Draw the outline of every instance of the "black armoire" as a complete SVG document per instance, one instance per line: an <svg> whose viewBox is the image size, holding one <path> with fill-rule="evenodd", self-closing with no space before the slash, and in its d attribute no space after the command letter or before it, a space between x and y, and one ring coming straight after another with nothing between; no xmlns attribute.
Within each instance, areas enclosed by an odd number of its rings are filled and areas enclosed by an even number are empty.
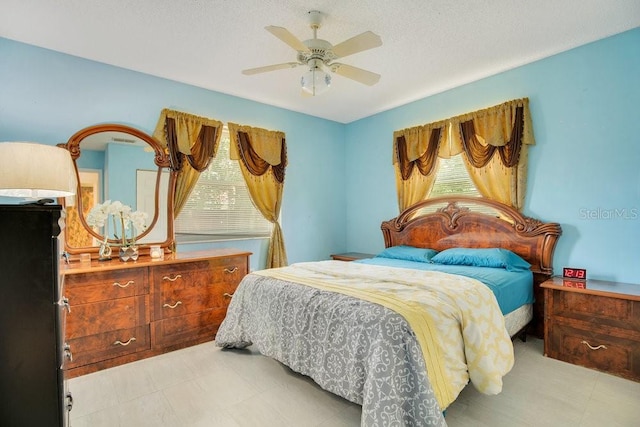
<svg viewBox="0 0 640 427"><path fill-rule="evenodd" d="M0 294L2 298L0 309L0 425L10 427L67 426L72 397L67 394L62 366L64 357L63 338L63 317L60 288L58 236L60 232L61 205L0 205Z"/></svg>

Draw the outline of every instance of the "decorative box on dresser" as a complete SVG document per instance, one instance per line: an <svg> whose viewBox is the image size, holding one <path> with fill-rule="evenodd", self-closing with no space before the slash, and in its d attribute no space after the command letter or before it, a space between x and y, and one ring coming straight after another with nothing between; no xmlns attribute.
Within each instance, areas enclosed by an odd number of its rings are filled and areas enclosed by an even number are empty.
<svg viewBox="0 0 640 427"><path fill-rule="evenodd" d="M0 210L0 261L2 269L1 289L3 302L0 314L0 424L4 426L68 426L72 401L71 394L67 392L63 366L65 355L63 343L64 307L60 288L58 238L60 227L61 205L1 205Z"/></svg>
<svg viewBox="0 0 640 427"><path fill-rule="evenodd" d="M65 296L69 303L70 311L67 317L66 337L73 359L67 364L68 376L72 377L212 340L225 316L228 304L241 279L248 273L250 253L233 249L218 249L206 251L166 254L161 260L142 256L136 261L121 262L117 257L109 261L91 261L90 265L74 262L62 267L65 280Z"/></svg>
<svg viewBox="0 0 640 427"><path fill-rule="evenodd" d="M640 285L628 284L597 280L576 281L554 277L541 284L545 295L545 318L544 351L547 356L571 363L606 372L640 382Z"/></svg>

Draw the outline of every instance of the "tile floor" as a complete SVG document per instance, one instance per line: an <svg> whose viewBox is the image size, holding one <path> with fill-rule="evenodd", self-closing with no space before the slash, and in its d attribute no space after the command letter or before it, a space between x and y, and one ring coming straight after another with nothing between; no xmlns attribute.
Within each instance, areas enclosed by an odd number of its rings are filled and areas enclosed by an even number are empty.
<svg viewBox="0 0 640 427"><path fill-rule="evenodd" d="M71 427L137 427L150 426L193 427L197 426L248 427L343 427L360 425L360 407L322 390L310 380L293 372L277 362L262 356L254 350L223 351L210 342L197 346L72 379L68 382L74 398ZM516 427L521 426L587 426L625 427L640 426L640 384L555 360L542 356L542 341L531 338L525 343L515 340L516 365L504 380L504 391L496 396L484 396L468 385L447 411L446 419L449 427L464 426Z"/></svg>

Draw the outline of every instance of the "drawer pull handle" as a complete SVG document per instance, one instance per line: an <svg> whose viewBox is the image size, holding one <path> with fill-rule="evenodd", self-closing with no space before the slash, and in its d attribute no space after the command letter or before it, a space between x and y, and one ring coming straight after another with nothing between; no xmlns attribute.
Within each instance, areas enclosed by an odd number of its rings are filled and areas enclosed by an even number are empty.
<svg viewBox="0 0 640 427"><path fill-rule="evenodd" d="M180 274L179 274L172 278L168 276L165 276L164 275L163 280L168 280L172 282L177 280L178 279L182 277Z"/></svg>
<svg viewBox="0 0 640 427"><path fill-rule="evenodd" d="M65 357L70 361L68 362L73 362L73 356L72 354L70 345L67 343L65 343L64 346L63 350Z"/></svg>
<svg viewBox="0 0 640 427"><path fill-rule="evenodd" d="M234 269L230 269L226 268L223 270L227 273L231 273L230 274L235 272L239 269L238 268L236 265L235 267L232 268Z"/></svg>
<svg viewBox="0 0 640 427"><path fill-rule="evenodd" d="M60 305L64 308L62 309L66 309L69 314L71 311L69 302L68 298L67 298L63 296L60 301L59 304Z"/></svg>
<svg viewBox="0 0 640 427"><path fill-rule="evenodd" d="M171 305L167 303L166 303L162 306L165 307L172 309L174 309L179 305L183 303L181 301L177 301L175 304Z"/></svg>
<svg viewBox="0 0 640 427"><path fill-rule="evenodd" d="M231 298L233 297L233 294L232 294L225 292L223 295L224 297Z"/></svg>
<svg viewBox="0 0 640 427"><path fill-rule="evenodd" d="M588 343L588 342L584 340L580 342L583 344L584 344L592 350L605 349L607 349L608 348L604 345L599 345L596 347L593 346Z"/></svg>
<svg viewBox="0 0 640 427"><path fill-rule="evenodd" d="M116 340L113 344L113 345L117 345L126 346L130 344L131 342L136 341L136 339L135 337L131 337L128 341L124 342L120 341L121 340Z"/></svg>
<svg viewBox="0 0 640 427"><path fill-rule="evenodd" d="M66 395L66 409L69 413L72 410L73 406L73 397L70 391Z"/></svg>
<svg viewBox="0 0 640 427"><path fill-rule="evenodd" d="M129 286L130 285L135 283L132 279L125 284L124 285L118 282L115 282L114 281L113 286L117 286L121 288L125 288Z"/></svg>

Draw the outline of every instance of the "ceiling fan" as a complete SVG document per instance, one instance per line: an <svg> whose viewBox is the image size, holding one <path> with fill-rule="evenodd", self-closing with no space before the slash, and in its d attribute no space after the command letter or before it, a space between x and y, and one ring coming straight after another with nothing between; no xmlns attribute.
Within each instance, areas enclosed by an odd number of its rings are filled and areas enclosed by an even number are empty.
<svg viewBox="0 0 640 427"><path fill-rule="evenodd" d="M242 74L251 75L283 69L292 68L305 64L310 70L301 77L301 85L304 93L314 96L326 91L331 83L331 75L327 73L325 69L342 76L370 86L375 84L380 80L380 75L363 69L333 61L359 52L381 46L382 38L369 30L334 46L327 41L317 38L317 30L321 27L322 13L318 11L308 11L310 26L313 31L313 38L301 41L284 27L268 26L264 28L297 51L297 61L271 65L243 70Z"/></svg>

